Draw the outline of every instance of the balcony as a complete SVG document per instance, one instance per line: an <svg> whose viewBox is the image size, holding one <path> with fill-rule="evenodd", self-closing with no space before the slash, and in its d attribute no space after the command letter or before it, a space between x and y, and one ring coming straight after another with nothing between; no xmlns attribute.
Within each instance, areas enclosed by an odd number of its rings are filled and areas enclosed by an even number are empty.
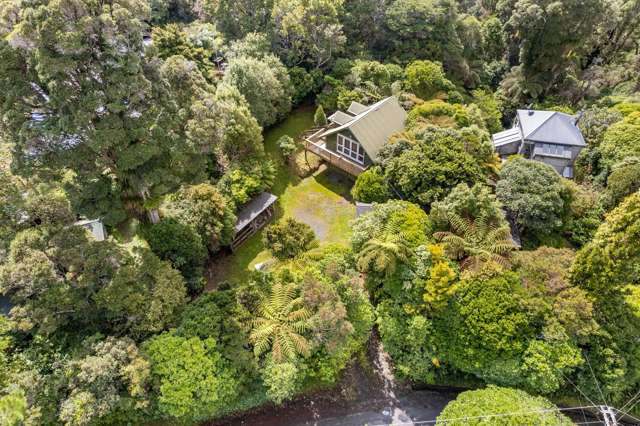
<svg viewBox="0 0 640 426"><path fill-rule="evenodd" d="M327 149L325 139L319 136L326 131L326 128L322 128L304 138L304 149L317 155L331 165L353 176L357 176L367 169L363 166L358 164L342 156L338 153Z"/></svg>

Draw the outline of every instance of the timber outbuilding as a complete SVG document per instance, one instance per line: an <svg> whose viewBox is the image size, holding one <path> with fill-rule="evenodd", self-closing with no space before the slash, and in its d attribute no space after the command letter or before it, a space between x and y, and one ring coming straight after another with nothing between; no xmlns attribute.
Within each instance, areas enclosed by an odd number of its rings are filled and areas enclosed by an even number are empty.
<svg viewBox="0 0 640 426"><path fill-rule="evenodd" d="M263 192L256 197L241 208L238 214L235 229L235 236L231 244L232 251L234 251L248 239L267 224L273 216L275 208L275 203L278 197L268 192Z"/></svg>

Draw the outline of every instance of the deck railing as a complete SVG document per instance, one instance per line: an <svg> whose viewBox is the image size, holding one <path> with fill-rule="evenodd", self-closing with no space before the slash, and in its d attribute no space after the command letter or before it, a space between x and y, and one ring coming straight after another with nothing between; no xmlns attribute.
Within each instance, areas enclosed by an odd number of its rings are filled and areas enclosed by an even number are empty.
<svg viewBox="0 0 640 426"><path fill-rule="evenodd" d="M361 173L366 170L366 168L344 157L339 154L324 148L325 140L318 136L326 130L323 128L304 139L305 149L317 155L328 163L348 173L353 176L357 176Z"/></svg>

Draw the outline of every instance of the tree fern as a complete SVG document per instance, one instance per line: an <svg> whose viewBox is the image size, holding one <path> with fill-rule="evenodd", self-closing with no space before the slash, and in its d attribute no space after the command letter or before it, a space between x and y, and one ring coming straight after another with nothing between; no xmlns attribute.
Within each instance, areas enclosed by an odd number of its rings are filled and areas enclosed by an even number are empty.
<svg viewBox="0 0 640 426"><path fill-rule="evenodd" d="M304 305L302 297L297 296L297 289L293 286L275 283L268 298L262 302L259 308L259 317L253 321L253 329L249 337L254 347L255 354L259 356L270 350L274 361L279 362L289 361L299 355L308 356L312 347L303 335L310 327L308 321L311 315Z"/></svg>

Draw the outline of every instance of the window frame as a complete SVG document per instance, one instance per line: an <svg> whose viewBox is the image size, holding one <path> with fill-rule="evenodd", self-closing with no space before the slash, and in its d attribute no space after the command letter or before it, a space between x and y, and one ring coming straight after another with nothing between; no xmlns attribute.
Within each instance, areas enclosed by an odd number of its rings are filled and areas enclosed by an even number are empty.
<svg viewBox="0 0 640 426"><path fill-rule="evenodd" d="M358 164L363 165L365 164L365 153L364 149L361 144L357 141L343 134L339 133L338 132L336 142L336 151L340 154L346 157L350 160Z"/></svg>

